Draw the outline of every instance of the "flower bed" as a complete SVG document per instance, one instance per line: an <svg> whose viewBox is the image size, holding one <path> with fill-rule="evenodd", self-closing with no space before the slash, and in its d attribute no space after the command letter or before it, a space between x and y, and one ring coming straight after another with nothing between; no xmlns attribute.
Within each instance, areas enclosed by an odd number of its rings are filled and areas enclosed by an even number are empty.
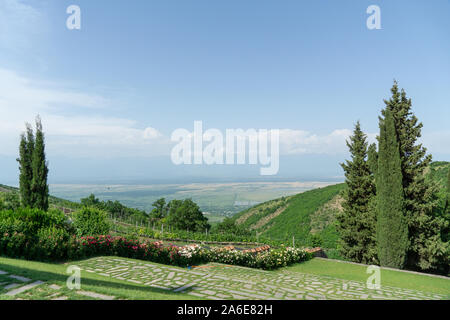
<svg viewBox="0 0 450 320"><path fill-rule="evenodd" d="M270 270L310 259L313 255L301 249L287 248L273 249L262 252L245 252L233 249L215 248L210 249L197 245L189 245L182 247L171 245L164 245L160 242L140 242L135 239L130 239L123 237L101 236L92 236L80 237L74 236L68 237L54 229L41 232L36 240L19 233L0 235L0 255L22 258L33 260L48 261L78 260L95 256L116 256L150 261L165 264L185 267L204 263L213 262Z"/></svg>
<svg viewBox="0 0 450 320"><path fill-rule="evenodd" d="M287 247L287 248L272 249L267 251L257 252L247 252L235 250L223 250L219 248L209 250L208 254L208 261L249 267L270 270L290 265L291 264L309 260L312 256L311 254L301 249Z"/></svg>

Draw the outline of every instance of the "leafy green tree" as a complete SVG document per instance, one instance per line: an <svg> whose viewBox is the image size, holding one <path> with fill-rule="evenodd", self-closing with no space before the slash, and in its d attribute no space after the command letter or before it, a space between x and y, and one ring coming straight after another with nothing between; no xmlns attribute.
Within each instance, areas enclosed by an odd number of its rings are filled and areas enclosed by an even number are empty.
<svg viewBox="0 0 450 320"><path fill-rule="evenodd" d="M422 124L412 112L412 103L402 88L400 92L396 81L391 90L392 95L389 100L385 100L386 107L381 113L386 118L387 111L391 112L394 119L395 130L399 146L401 164L402 182L404 193L404 207L408 225L409 244L407 254L406 267L414 269L427 270L435 269L448 262L448 243L444 243L441 238L441 234L448 224L445 220L436 214L439 203L437 185L425 179L425 169L431 164L432 156L426 154L426 148L416 142L421 135Z"/></svg>
<svg viewBox="0 0 450 320"><path fill-rule="evenodd" d="M399 144L397 140L393 116L390 110L385 111L385 119L380 119L379 153L378 154L378 171L376 176L377 204L377 225L376 229L378 256L381 266L397 268L403 268L405 261L408 244L408 227L406 219L404 215L404 198L402 182L401 162L399 150Z"/></svg>
<svg viewBox="0 0 450 320"><path fill-rule="evenodd" d="M33 174L32 163L34 147L35 141L33 131L30 125L27 122L26 127L27 133L21 135L21 139L19 149L19 157L17 160L19 164L19 185L20 200L23 207L33 207L34 205L32 190L32 182Z"/></svg>
<svg viewBox="0 0 450 320"><path fill-rule="evenodd" d="M200 232L211 228L208 223L208 219L202 214L198 205L190 199L185 200L173 200L169 202L169 208L168 221L169 225L176 229L182 230L186 230L194 232Z"/></svg>
<svg viewBox="0 0 450 320"><path fill-rule="evenodd" d="M447 223L443 231L442 240L447 244L449 243L450 239L450 224L448 223L450 220L450 167L449 167L447 175L447 179L446 194L444 207L442 216ZM447 268L443 267L444 268L440 267L445 275L449 273L448 269L450 264L449 258L450 254L447 254L447 259L448 263L445 263L445 259L444 258L444 263L442 263L442 267L443 266L447 265ZM450 246L446 248L448 249L446 250L450 250Z"/></svg>
<svg viewBox="0 0 450 320"><path fill-rule="evenodd" d="M45 149L45 143L44 134L42 130L42 124L39 115L36 119L36 132L35 141L32 160L32 174L33 174L31 182L32 198L32 206L45 211L48 210L49 204L49 190L47 181L48 175L48 164L46 160Z"/></svg>
<svg viewBox="0 0 450 320"><path fill-rule="evenodd" d="M174 199L170 201L167 204L166 211L167 209L167 216L170 217L176 214L177 209L183 204L183 200L180 200Z"/></svg>
<svg viewBox="0 0 450 320"><path fill-rule="evenodd" d="M91 193L88 197L80 199L81 204L88 207L90 206L94 207L98 207L100 203L100 201L99 199L95 197L95 195Z"/></svg>
<svg viewBox="0 0 450 320"><path fill-rule="evenodd" d="M151 205L155 208L151 211L151 217L158 220L163 218L166 216L167 212L166 202L165 198L161 198L157 200Z"/></svg>
<svg viewBox="0 0 450 320"><path fill-rule="evenodd" d="M355 126L353 134L347 144L352 158L341 165L345 173L347 187L343 193L343 213L338 215L338 229L341 236L339 248L342 255L346 258L356 262L369 263L376 259L374 247L375 247L375 215L374 211L369 211L369 203L375 194L375 185L372 173L367 160L368 150L367 136L364 134L358 121Z"/></svg>

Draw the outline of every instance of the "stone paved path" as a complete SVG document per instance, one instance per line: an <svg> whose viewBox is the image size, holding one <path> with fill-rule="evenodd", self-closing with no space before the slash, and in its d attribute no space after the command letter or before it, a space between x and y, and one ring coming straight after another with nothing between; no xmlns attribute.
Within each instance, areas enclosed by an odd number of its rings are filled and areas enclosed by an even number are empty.
<svg viewBox="0 0 450 320"><path fill-rule="evenodd" d="M362 282L343 280L330 277L312 275L286 271L282 272L273 272L234 266L226 266L218 264L212 264L191 270L145 262L139 262L118 258L103 257L86 260L78 265L85 271L142 285L173 291L185 293L207 299L262 299L266 300L299 299L407 299L447 299L444 295L429 293L420 291L384 286L379 290L371 290Z"/></svg>
<svg viewBox="0 0 450 320"><path fill-rule="evenodd" d="M6 290L5 295L8 296L15 296L29 290L34 288L44 283L44 282L38 280L33 282L32 283L32 279L17 275L11 274L2 270L0 270L0 275L3 279L0 285L0 289Z"/></svg>
<svg viewBox="0 0 450 320"><path fill-rule="evenodd" d="M0 283L0 295L3 294L6 296L11 297L17 300L22 300L32 298L34 294L39 293L38 299L63 300L71 299L62 292L63 287L53 283L47 283L39 280L35 280L18 275L10 274L7 272L0 270L0 275L3 279ZM116 297L88 291L78 290L74 290L73 295L78 295L82 299L107 300L112 300Z"/></svg>

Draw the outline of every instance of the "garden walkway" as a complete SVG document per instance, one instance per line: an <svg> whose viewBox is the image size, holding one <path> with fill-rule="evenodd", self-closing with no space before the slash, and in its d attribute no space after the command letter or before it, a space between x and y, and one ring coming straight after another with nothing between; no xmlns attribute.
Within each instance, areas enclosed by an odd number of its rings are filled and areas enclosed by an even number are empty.
<svg viewBox="0 0 450 320"><path fill-rule="evenodd" d="M418 300L427 299L447 299L444 295L430 293L413 290L384 286L379 289L368 289L365 283L356 281L341 280L335 278L287 271L279 272L213 264L191 269L167 266L146 262L140 262L119 258L102 257L86 260L78 265L85 271L142 285L159 288L175 292L180 292L208 299L295 299L414 299Z"/></svg>

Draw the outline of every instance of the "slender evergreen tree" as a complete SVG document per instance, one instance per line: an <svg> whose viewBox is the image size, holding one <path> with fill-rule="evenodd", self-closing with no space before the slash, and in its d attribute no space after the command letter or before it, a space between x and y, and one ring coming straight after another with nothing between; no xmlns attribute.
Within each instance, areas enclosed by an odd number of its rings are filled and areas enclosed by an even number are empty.
<svg viewBox="0 0 450 320"><path fill-rule="evenodd" d="M408 224L409 245L407 255L406 267L414 269L428 270L437 268L440 264L445 263L446 255L448 256L448 245L441 240L441 233L447 222L435 214L439 204L437 194L437 186L431 182L425 179L425 169L431 164L432 156L426 154L426 148L416 142L421 135L422 124L412 112L412 103L403 89L399 91L396 80L391 90L392 95L389 100L385 100L386 107L381 113L385 117L388 110L393 114L396 134L398 139L401 162L402 183L404 192L404 206Z"/></svg>
<svg viewBox="0 0 450 320"><path fill-rule="evenodd" d="M27 133L21 135L19 150L19 157L17 160L19 164L19 185L20 201L22 206L27 207L33 207L33 197L31 184L33 175L32 168L32 161L34 149L34 138L33 131L30 124L27 123L26 125Z"/></svg>
<svg viewBox="0 0 450 320"><path fill-rule="evenodd" d="M45 145L44 134L42 130L42 124L39 115L36 119L36 132L35 143L32 161L32 172L33 174L31 186L33 201L33 207L38 208L43 210L47 210L49 205L48 201L49 193L47 181L48 173L48 169L45 152Z"/></svg>
<svg viewBox="0 0 450 320"><path fill-rule="evenodd" d="M340 240L340 251L343 256L352 261L366 263L373 263L375 256L375 221L374 212L369 212L369 201L374 197L375 191L375 186L371 171L367 162L367 153L368 149L367 136L363 133L359 122L357 121L353 134L347 144L352 158L341 165L345 173L347 187L343 194L344 199L343 206L344 210L342 214L338 215L338 226L341 237Z"/></svg>
<svg viewBox="0 0 450 320"><path fill-rule="evenodd" d="M372 264L379 264L377 247L376 240L376 232L377 210L377 205L376 188L375 186L375 191L368 204L368 210L367 214L366 223L370 225L370 230L372 230L371 237L371 246L368 248L367 253L368 256L372 257ZM377 147L375 143L374 143L369 146L368 151L368 165L370 170L372 174L371 176L373 184L376 186L376 175L378 170L378 158Z"/></svg>
<svg viewBox="0 0 450 320"><path fill-rule="evenodd" d="M404 198L402 182L401 161L393 116L390 110L385 111L385 119L380 119L379 153L378 154L378 166L376 178L377 202L377 224L376 231L378 256L381 266L397 268L403 268L405 261L408 244L408 226L404 214Z"/></svg>
<svg viewBox="0 0 450 320"><path fill-rule="evenodd" d="M449 166L447 177L447 194L445 206L444 211L444 213L450 213L450 168Z"/></svg>

